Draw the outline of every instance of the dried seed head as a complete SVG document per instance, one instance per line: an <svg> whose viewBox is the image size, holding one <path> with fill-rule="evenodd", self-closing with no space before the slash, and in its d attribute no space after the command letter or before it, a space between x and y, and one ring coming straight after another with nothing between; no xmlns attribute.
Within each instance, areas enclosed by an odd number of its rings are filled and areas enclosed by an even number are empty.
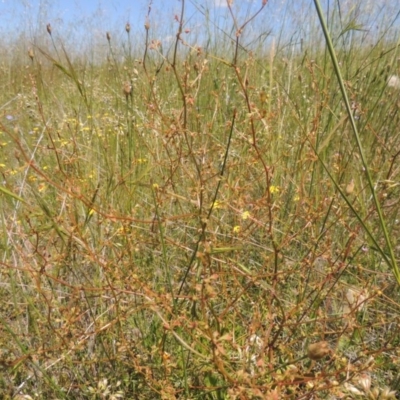
<svg viewBox="0 0 400 400"><path fill-rule="evenodd" d="M126 32L129 33L131 28L130 24L131 23L127 22L125 28Z"/></svg>
<svg viewBox="0 0 400 400"><path fill-rule="evenodd" d="M132 93L133 89L131 82L127 81L123 83L123 92L127 99L128 99L128 96L132 97Z"/></svg>
<svg viewBox="0 0 400 400"><path fill-rule="evenodd" d="M111 38L111 36L109 32L106 32L106 37L108 42L110 42Z"/></svg>
<svg viewBox="0 0 400 400"><path fill-rule="evenodd" d="M399 77L395 75L392 75L388 78L387 83L388 87L390 87L394 89L400 89L400 79Z"/></svg>
<svg viewBox="0 0 400 400"><path fill-rule="evenodd" d="M52 28L50 23L48 23L46 27L47 29L47 33L48 31L49 35L52 35Z"/></svg>
<svg viewBox="0 0 400 400"><path fill-rule="evenodd" d="M349 287L344 294L344 296L346 303L345 311L349 312L354 309L356 312L362 311L365 307L368 300L369 294L366 289L361 289L357 287Z"/></svg>
<svg viewBox="0 0 400 400"><path fill-rule="evenodd" d="M390 388L386 387L381 390L380 397L382 400L391 399L396 399L396 391L392 391Z"/></svg>
<svg viewBox="0 0 400 400"><path fill-rule="evenodd" d="M34 52L32 48L31 47L28 51L28 54L32 61L33 61L34 57Z"/></svg>
<svg viewBox="0 0 400 400"><path fill-rule="evenodd" d="M146 20L145 25L144 25L146 30L149 30L150 26L150 24L148 18L146 18Z"/></svg>
<svg viewBox="0 0 400 400"><path fill-rule="evenodd" d="M320 342L314 343L309 345L308 348L307 356L312 360L319 360L323 358L332 352L327 341L321 341Z"/></svg>
<svg viewBox="0 0 400 400"><path fill-rule="evenodd" d="M354 180L353 178L348 184L346 187L346 194L348 194L349 195L353 193L355 185Z"/></svg>
<svg viewBox="0 0 400 400"><path fill-rule="evenodd" d="M358 379L358 385L365 391L363 392L367 392L370 390L371 386L371 376L365 373L361 374Z"/></svg>

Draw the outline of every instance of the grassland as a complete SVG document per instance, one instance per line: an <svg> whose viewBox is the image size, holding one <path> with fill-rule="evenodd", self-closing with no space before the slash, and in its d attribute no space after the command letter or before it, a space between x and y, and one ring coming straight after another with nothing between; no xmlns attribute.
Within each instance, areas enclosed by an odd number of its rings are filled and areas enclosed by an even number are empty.
<svg viewBox="0 0 400 400"><path fill-rule="evenodd" d="M121 25L125 36L120 43L104 32L103 51L95 62L88 54L75 54L52 26L44 27L40 44L22 42L13 56L8 54L0 65L0 110L1 236L0 391L2 398L36 399L390 399L400 390L399 311L399 220L400 90L394 77L398 71L398 47L387 24L371 40L354 22L344 27L328 20L338 65L334 65L321 29L300 42L254 47L243 45L250 16L240 22L238 18L207 46L194 45L184 35L184 9L175 27L176 40L167 54L147 21L140 49L134 47L131 26ZM251 23L259 21L265 11L264 5Z"/></svg>

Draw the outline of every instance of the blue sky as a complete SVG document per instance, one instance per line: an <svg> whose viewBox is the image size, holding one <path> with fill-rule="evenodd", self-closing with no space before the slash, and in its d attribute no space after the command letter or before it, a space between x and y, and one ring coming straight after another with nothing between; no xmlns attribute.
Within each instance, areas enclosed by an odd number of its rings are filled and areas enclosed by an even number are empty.
<svg viewBox="0 0 400 400"><path fill-rule="evenodd" d="M0 0L0 30L11 30L16 27L20 30L36 31L39 25L50 22L54 25L66 27L71 24L85 26L92 24L97 28L112 29L114 24L129 21L132 26L143 26L150 1L153 5L150 17L168 24L172 23L174 14L180 12L181 1L177 0L57 0ZM207 9L213 14L217 13L226 14L226 0L185 0L186 19L199 14L196 8ZM235 1L233 6L236 10L240 9L247 11L261 5L261 0L242 0ZM274 10L279 1L274 3Z"/></svg>
<svg viewBox="0 0 400 400"><path fill-rule="evenodd" d="M29 42L42 35L47 36L46 24L51 23L55 37L70 38L73 43L103 39L106 30L119 35L126 35L124 28L127 21L132 25L132 36L136 32L144 33L144 28L149 3L153 3L150 16L151 32L155 37L162 37L164 32L176 32L175 14L180 14L181 0L175 0L0 0L0 31L3 41L10 37L15 38L22 34ZM312 0L269 0L265 9L256 19L256 25L246 26L246 34L248 38L260 36L260 32L271 32L273 36L278 37L280 33L290 31L294 26L301 36L306 33L310 17L315 11ZM204 13L209 11L212 28L221 27L233 38L232 19L226 7L226 0L186 0L185 26L191 30L191 37L205 35ZM400 7L400 2L389 0L339 0L344 12L352 4L361 4L360 13L373 21L373 8L387 10L389 15L394 16ZM233 8L236 16L241 23L257 9L261 6L261 0L233 0ZM321 0L324 5L331 3L332 9L338 5L337 0ZM216 29L212 34L220 34L221 30Z"/></svg>
<svg viewBox="0 0 400 400"><path fill-rule="evenodd" d="M129 20L132 25L137 24L143 24L148 10L149 0L40 0L0 0L0 15L2 28L21 27L21 24L34 26L34 24L45 20L56 21L64 25L71 23L76 23L97 18L108 20L109 24L121 20ZM152 14L160 14L164 13L169 20L174 11L179 12L181 4L180 0L152 0ZM203 3L214 8L223 8L224 0L208 0L196 2L199 4ZM188 13L193 13L195 9L191 1L185 1L186 7Z"/></svg>
<svg viewBox="0 0 400 400"><path fill-rule="evenodd" d="M144 25L150 2L151 4L150 23L152 36L164 41L176 31L177 23L174 19L174 15L180 15L182 2L178 0L8 0L0 0L0 33L3 39L10 37L17 38L21 35L31 43L36 43L38 38L47 36L46 27L47 23L51 24L54 36L71 43L95 43L103 40L107 31L111 32L113 36L126 37L125 25L128 21L132 27L131 35L139 34L144 35ZM212 29L211 35L218 35L222 31L215 27L221 28L234 37L232 19L226 6L226 0L185 0L185 27L192 32L186 36L193 42L199 38L207 35L204 20L206 13L210 18L208 27ZM242 22L257 9L261 7L261 0L235 0L232 7L238 19ZM272 24L277 25L277 19L273 17L279 3L285 3L281 0L271 0L263 12L257 19L264 25L263 30L269 30Z"/></svg>
<svg viewBox="0 0 400 400"><path fill-rule="evenodd" d="M9 28L18 26L23 29L36 30L36 25L51 22L53 26L64 26L82 24L83 26L87 23L91 21L95 24L97 20L101 25L110 24L101 28L110 29L112 24L119 20L130 21L132 24L143 23L148 8L146 0L107 0L107 1L95 0L1 0L0 5L0 14L2 18L3 29L6 25ZM172 0L168 1L155 1L162 4L166 7L171 6L175 1ZM160 4L155 4L154 8L159 8Z"/></svg>

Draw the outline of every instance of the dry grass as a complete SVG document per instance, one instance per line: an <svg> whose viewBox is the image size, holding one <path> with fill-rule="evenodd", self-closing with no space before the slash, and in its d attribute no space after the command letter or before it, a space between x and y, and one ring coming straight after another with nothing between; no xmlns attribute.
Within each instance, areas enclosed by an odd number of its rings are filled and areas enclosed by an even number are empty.
<svg viewBox="0 0 400 400"><path fill-rule="evenodd" d="M111 399L243 399L392 398L399 387L399 292L382 229L329 57L304 43L302 51L286 52L283 47L255 51L242 47L250 15L240 22L238 17L231 43L227 38L226 53L209 52L182 39L184 13L178 18L176 43L167 56L151 33L151 23L146 22L143 53L127 53L120 62L120 50L111 33L104 34L108 57L98 64L73 56L48 24L49 46L33 47L13 68L3 63L0 136L1 208L1 281L0 392L4 398ZM388 84L396 73L397 48L388 36L354 55L357 38L346 33L346 45L337 49L367 161L394 252L398 256L398 156L400 152L398 87ZM124 25L128 43L133 32Z"/></svg>

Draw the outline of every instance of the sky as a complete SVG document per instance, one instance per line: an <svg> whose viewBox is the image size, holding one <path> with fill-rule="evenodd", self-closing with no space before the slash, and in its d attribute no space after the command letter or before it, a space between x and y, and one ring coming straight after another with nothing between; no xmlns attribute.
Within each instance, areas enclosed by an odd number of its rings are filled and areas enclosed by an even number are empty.
<svg viewBox="0 0 400 400"><path fill-rule="evenodd" d="M6 27L28 26L32 29L36 23L46 20L58 22L64 25L81 23L95 19L104 24L111 24L120 19L128 21L133 25L138 24L144 24L150 2L152 10L150 15L155 14L159 16L164 13L169 20L174 12L179 13L181 2L176 0L72 0L0 0L0 8L1 26ZM187 13L194 13L195 9L194 4L206 4L214 9L221 9L226 8L226 0L206 0L202 1L186 1L185 4ZM250 4L253 1L243 0L244 3Z"/></svg>
<svg viewBox="0 0 400 400"><path fill-rule="evenodd" d="M104 38L105 32L109 31L120 36L126 35L125 25L128 21L132 28L132 36L138 31L143 36L146 17L151 3L150 21L151 33L156 37L162 37L163 32L176 32L177 23L174 18L180 14L182 0L0 0L0 33L3 44L9 37L17 38L21 35L30 42L34 42L36 37L47 36L46 25L51 22L54 35L78 44L85 41L91 43ZM256 25L249 24L246 28L247 37L257 37L264 33L277 37L283 32L287 32L295 26L300 35L307 33L309 17L316 13L312 0L269 0L264 10L256 19ZM222 29L216 28L212 34L220 34L224 29L233 38L235 33L232 29L233 23L225 0L185 0L185 29L190 30L192 36L204 34L205 27L204 18L209 14L212 27L222 27ZM323 5L332 4L332 9L338 5L342 8L341 12L355 10L360 15L367 15L370 22L374 20L373 12L393 8L388 14L395 16L400 7L400 0L383 0L321 0ZM232 9L239 22L243 22L261 6L263 0L233 0ZM371 11L373 4L376 11ZM343 20L347 18L345 14Z"/></svg>
<svg viewBox="0 0 400 400"><path fill-rule="evenodd" d="M148 8L148 0L109 0L105 1L99 0L1 0L0 5L0 13L2 20L1 24L10 28L17 27L34 31L37 29L37 25L50 22L55 26L62 26L65 28L69 25L89 24L90 23L109 30L117 20L129 21L132 25L140 23L143 24ZM154 0L156 4L152 7L160 9L160 4L167 8L172 6L176 1L170 0L164 1Z"/></svg>
<svg viewBox="0 0 400 400"><path fill-rule="evenodd" d="M163 21L167 24L171 23L175 14L179 14L182 2L178 0L0 0L0 30L17 28L31 31L35 31L38 25L49 22L53 22L53 24L65 27L69 25L90 24L110 30L117 21L129 21L132 26L138 25L143 26L150 4L152 9L150 17ZM185 0L185 13L187 20L202 12L208 11L215 16L224 16L228 11L225 0ZM257 9L261 6L262 0L234 0L232 7L237 11L249 12ZM271 10L276 10L279 5L286 2L283 0L271 0L267 7Z"/></svg>
<svg viewBox="0 0 400 400"><path fill-rule="evenodd" d="M31 43L38 43L36 38L47 37L46 26L49 22L52 27L53 36L61 38L64 42L69 39L70 43L78 43L83 47L83 43L96 43L103 41L106 32L111 32L116 41L122 37L126 37L125 26L129 21L132 31L130 35L134 36L136 32L144 36L144 28L150 4L151 8L149 19L152 37L163 38L176 32L177 24L175 17L180 15L182 0L0 0L0 33L3 43L8 37L19 38L22 34L24 39ZM216 28L212 35L222 33L216 26L231 30L229 34L234 36L232 19L227 6L226 0L185 0L185 30L190 32L191 39L208 36L209 32L205 32L204 16L209 14L212 28ZM232 5L232 9L239 20L243 21L261 7L262 0L235 0ZM264 23L267 31L272 24L278 20L265 12L269 8L276 11L278 4L283 4L286 0L272 0L273 8L268 4L261 15L257 19Z"/></svg>

